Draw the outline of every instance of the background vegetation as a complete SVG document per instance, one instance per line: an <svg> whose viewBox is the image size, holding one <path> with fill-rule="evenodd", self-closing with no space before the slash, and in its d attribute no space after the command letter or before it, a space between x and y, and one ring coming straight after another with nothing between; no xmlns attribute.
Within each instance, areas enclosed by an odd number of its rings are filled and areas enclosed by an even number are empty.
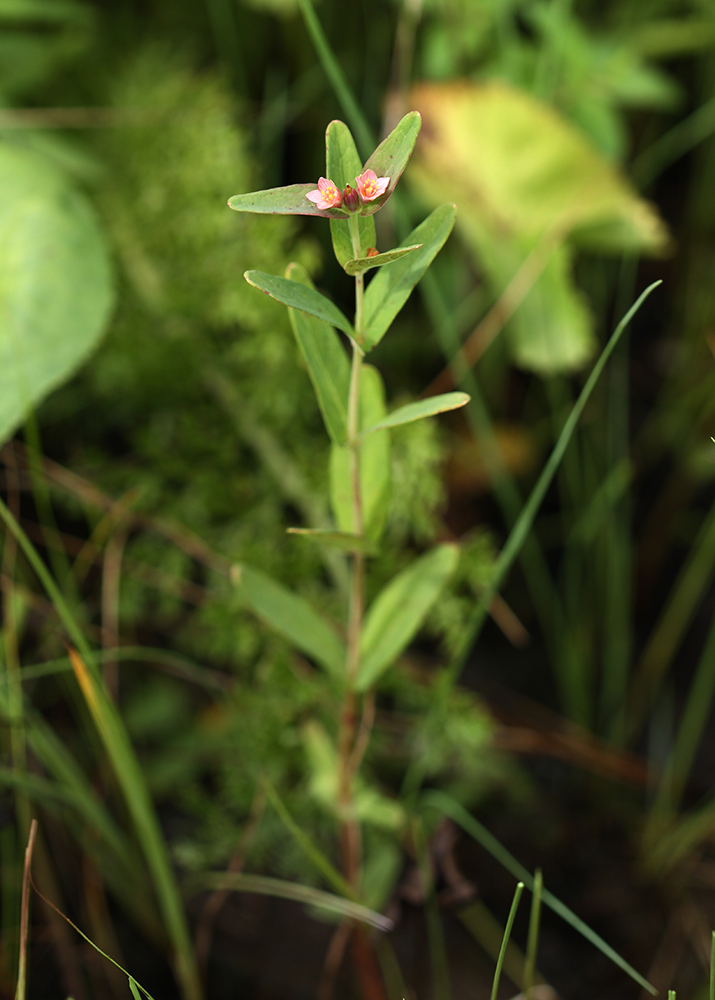
<svg viewBox="0 0 715 1000"><path fill-rule="evenodd" d="M411 996L488 992L495 923L504 925L514 884L429 798L437 791L480 818L529 870L542 865L546 883L659 988L697 997L706 979L715 885L712 700L715 689L714 569L715 245L715 7L707 0L419 0L308 4L306 0L13 1L0 5L0 414L4 499L59 587L50 595L15 531L6 530L2 555L1 990L14 991L22 859L31 814L40 816L36 885L157 996L177 991L167 958L190 932L208 995L296 996L356 988L350 965L323 964L335 931L322 912L245 896L211 896L209 874L227 868L325 887L324 874L281 814L281 804L315 850L335 859L327 734L335 726L335 697L319 672L253 614L231 577L238 562L264 570L338 617L346 588L345 564L284 533L289 524L327 524L327 440L284 310L242 281L246 267L281 274L295 260L347 311L351 284L330 265L329 228L309 220L234 215L225 206L230 194L319 177L330 119L346 119L361 147L385 134L408 109L423 113L423 133L397 196L378 217L378 245L389 247L439 202L457 203L457 230L373 359L386 381L389 405L458 384L473 400L458 416L403 426L393 436L390 516L369 583L373 591L434 541L459 540L461 565L409 654L381 683L364 795L365 902L397 922L390 936ZM664 280L639 312L594 391L532 530L475 646L474 606L605 339L646 284ZM56 914L36 902L30 996L122 995L127 982L90 956ZM541 973L563 995L635 995L636 985L554 918L543 917ZM111 699L90 714L64 644L98 648ZM519 956L511 951L504 971L521 987ZM189 933L176 915L186 905Z"/></svg>

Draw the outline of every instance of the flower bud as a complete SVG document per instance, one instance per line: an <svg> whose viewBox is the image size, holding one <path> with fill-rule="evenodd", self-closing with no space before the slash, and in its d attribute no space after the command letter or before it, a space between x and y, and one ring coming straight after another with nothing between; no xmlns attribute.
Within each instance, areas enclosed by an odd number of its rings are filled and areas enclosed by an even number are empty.
<svg viewBox="0 0 715 1000"><path fill-rule="evenodd" d="M346 185L342 195L342 208L350 212L356 212L360 207L360 199L357 191L349 185Z"/></svg>

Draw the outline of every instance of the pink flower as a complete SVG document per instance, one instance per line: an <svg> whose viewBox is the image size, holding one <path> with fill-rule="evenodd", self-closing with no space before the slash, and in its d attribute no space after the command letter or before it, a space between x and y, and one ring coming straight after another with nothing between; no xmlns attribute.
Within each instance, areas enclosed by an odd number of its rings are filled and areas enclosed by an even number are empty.
<svg viewBox="0 0 715 1000"><path fill-rule="evenodd" d="M373 170L369 169L356 178L356 182L357 188L361 201L366 202L372 201L382 196L385 192L388 186L390 177L382 177L378 178Z"/></svg>
<svg viewBox="0 0 715 1000"><path fill-rule="evenodd" d="M342 204L342 197L340 192L334 182L324 177L320 177L318 183L318 188L307 193L306 198L315 204L319 209L324 210L332 208L340 208Z"/></svg>

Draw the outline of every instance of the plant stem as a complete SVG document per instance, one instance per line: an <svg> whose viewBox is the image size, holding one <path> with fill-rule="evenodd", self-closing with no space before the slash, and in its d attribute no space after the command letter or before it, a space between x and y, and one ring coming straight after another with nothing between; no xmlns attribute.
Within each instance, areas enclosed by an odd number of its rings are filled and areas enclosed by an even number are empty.
<svg viewBox="0 0 715 1000"><path fill-rule="evenodd" d="M342 711L339 741L340 776L339 783L340 808L342 816L340 837L343 869L346 879L357 890L361 863L361 850L359 825L353 815L353 788L355 773L351 765L358 724L358 700L354 688L360 665L360 650L364 597L364 555L356 551L352 557L346 663L346 685ZM356 534L363 534L360 470L360 447L358 437L360 426L360 380L363 354L358 345L354 343L348 405L348 442L351 453L351 476L354 530ZM355 328L359 339L362 332L364 288L363 275L355 278L356 296ZM360 255L360 243L357 216L350 216L350 229L355 256Z"/></svg>

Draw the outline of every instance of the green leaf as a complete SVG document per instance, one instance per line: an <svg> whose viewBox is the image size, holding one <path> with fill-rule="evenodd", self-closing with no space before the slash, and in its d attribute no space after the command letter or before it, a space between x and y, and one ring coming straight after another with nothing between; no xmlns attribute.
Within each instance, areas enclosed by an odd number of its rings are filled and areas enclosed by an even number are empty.
<svg viewBox="0 0 715 1000"><path fill-rule="evenodd" d="M353 552L361 552L368 555L376 554L377 548L374 542L364 536L346 532L341 532L322 529L310 529L290 527L286 529L289 534L296 535L314 543L336 548L342 551Z"/></svg>
<svg viewBox="0 0 715 1000"><path fill-rule="evenodd" d="M237 212L248 212L258 214L272 214L316 216L335 219L346 218L346 213L341 209L320 209L306 197L307 193L317 189L317 181L313 183L305 183L241 194L233 196L228 200L228 207Z"/></svg>
<svg viewBox="0 0 715 1000"><path fill-rule="evenodd" d="M360 209L362 215L372 215L382 207L393 192L412 154L421 126L421 117L419 112L413 111L403 117L395 128L374 151L364 166L364 170L372 169L378 177L389 177L390 181L384 195Z"/></svg>
<svg viewBox="0 0 715 1000"><path fill-rule="evenodd" d="M305 312L289 309L291 325L307 366L327 431L335 443L344 444L347 439L347 404L350 380L350 364L338 335L329 323ZM311 279L302 265L293 263L288 266L286 278L313 290Z"/></svg>
<svg viewBox="0 0 715 1000"><path fill-rule="evenodd" d="M314 289L298 282L256 270L249 270L244 273L244 277L248 283L290 308L297 309L314 316L341 330L355 341L355 331L345 316L331 301Z"/></svg>
<svg viewBox="0 0 715 1000"><path fill-rule="evenodd" d="M264 621L306 654L320 663L331 673L338 674L343 670L345 662L345 646L326 620L320 616L305 599L287 589L268 575L244 564L236 566L235 579L252 610Z"/></svg>
<svg viewBox="0 0 715 1000"><path fill-rule="evenodd" d="M370 435L360 446L360 464L364 536L373 541L378 542L385 522L390 486L390 453L389 432L385 430ZM350 448L333 445L330 457L330 485L331 503L335 520L340 531L352 534L357 534L353 517L351 461ZM361 374L360 427L368 427L386 417L384 385L378 370L368 365L363 365Z"/></svg>
<svg viewBox="0 0 715 1000"><path fill-rule="evenodd" d="M3 142L0 146L0 184L3 194L0 210L0 443L8 438L25 417L53 389L67 379L95 348L109 319L113 298L110 262L103 236L89 203L72 185L64 172L33 151Z"/></svg>
<svg viewBox="0 0 715 1000"><path fill-rule="evenodd" d="M245 892L292 900L311 906L329 911L376 928L384 932L392 929L394 925L392 920L363 905L311 886L266 876L229 871L225 872L207 873L201 877L202 884L215 890Z"/></svg>
<svg viewBox="0 0 715 1000"><path fill-rule="evenodd" d="M367 257L355 258L347 260L343 265L347 274L351 275L356 275L373 268L394 262L395 261L417 249L421 249L422 244L415 244L413 246L398 248L380 253Z"/></svg>
<svg viewBox="0 0 715 1000"><path fill-rule="evenodd" d="M384 671L398 658L414 637L456 566L459 558L459 549L456 545L445 544L420 557L390 581L373 602L367 613L362 636L361 661L356 686L359 691L364 691L373 686Z"/></svg>
<svg viewBox="0 0 715 1000"><path fill-rule="evenodd" d="M335 182L341 192L348 183L355 188L356 178L361 172L362 164L349 128L342 121L334 120L328 126L326 132L326 176ZM348 220L335 219L331 221L331 233L335 255L342 267L354 256ZM359 216L358 221L361 251L366 254L367 249L376 245L375 225L372 216Z"/></svg>
<svg viewBox="0 0 715 1000"><path fill-rule="evenodd" d="M371 349L380 341L407 300L413 289L447 239L454 225L456 210L453 204L444 204L433 211L400 245L406 247L419 243L423 244L421 249L413 252L390 267L378 272L366 290L364 328L366 350Z"/></svg>
<svg viewBox="0 0 715 1000"><path fill-rule="evenodd" d="M415 88L411 99L424 116L425 131L411 166L410 180L429 206L450 198L457 206L460 230L487 280L494 300L500 297L529 259L534 266L531 287L505 328L512 357L520 365L544 375L581 368L591 357L596 341L591 313L572 276L574 246L602 253L662 253L668 248L668 230L654 207L640 197L623 173L590 142L582 130L561 116L554 107L500 81L486 83L430 84Z"/></svg>
<svg viewBox="0 0 715 1000"><path fill-rule="evenodd" d="M377 423L367 428L360 433L364 436L383 429L397 426L459 408L467 404L470 398L468 394L461 392L451 392L422 400L402 406Z"/></svg>

